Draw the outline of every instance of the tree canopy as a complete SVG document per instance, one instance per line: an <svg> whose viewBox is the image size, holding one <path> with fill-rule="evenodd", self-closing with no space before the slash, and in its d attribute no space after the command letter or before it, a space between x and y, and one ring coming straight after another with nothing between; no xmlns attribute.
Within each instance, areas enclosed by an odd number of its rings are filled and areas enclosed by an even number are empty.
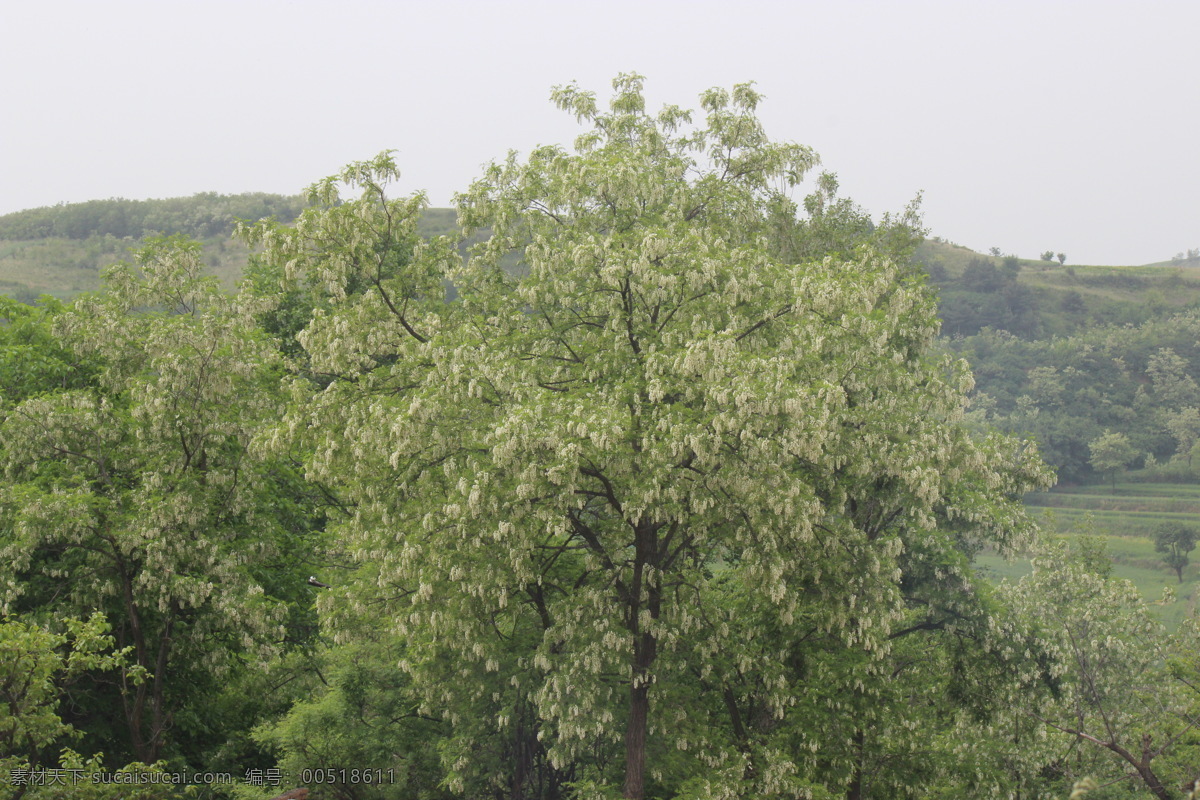
<svg viewBox="0 0 1200 800"><path fill-rule="evenodd" d="M935 294L912 256L923 235L918 203L876 220L846 197L809 147L768 138L753 85L705 91L698 110L647 109L641 76L620 75L607 99L570 84L554 90L553 101L582 125L573 147L547 146L491 164L457 199L460 233L432 237L423 195L389 195L400 168L388 152L313 184L299 217L237 226L255 255L236 296L204 276L200 244L156 238L106 276L106 292L69 303L0 306L0 590L1 762L23 773L53 763L94 772L130 761L129 771L233 770L239 785L180 790L208 800L257 800L294 794L265 775L342 800L837 798L1064 798L1074 785L1096 797L1194 795L1197 665L1194 623L1171 635L1089 539L1041 544L1021 497L1053 481L1033 444L986 429L988 411L1082 464L1113 471L1144 452L1191 452L1197 438L1194 325L1171 334L1133 327L1106 343L1046 342L1060 361L1031 363L1032 344L986 330L970 346L991 349L989 382L1017 387L967 406L973 375L939 336ZM965 298L1023 313L1018 260L968 262L958 283ZM982 551L1011 554L1032 546L1032 572L1018 583L984 579L972 563ZM1094 405L1095 424L1059 431L1060 416L1073 402ZM1163 531L1161 551L1184 565L1195 536ZM55 790L8 781L0 797L56 798ZM1139 408L1144 430L1100 435ZM1097 373L1112 385L1087 396Z"/></svg>
<svg viewBox="0 0 1200 800"><path fill-rule="evenodd" d="M195 698L171 689L184 682L215 689L215 676L255 653L267 653L283 639L283 596L299 591L301 578L271 597L263 587L279 588L262 567L294 545L286 513L289 469L251 453L251 438L280 405L272 347L252 330L248 308L221 292L215 279L203 277L198 244L158 239L141 249L137 263L118 266L108 274L109 292L57 310L43 335L55 342L40 362L29 359L21 345L7 348L6 364L37 366L40 381L3 382L28 394L9 398L0 427L0 520L4 533L0 548L7 567L0 589L0 610L44 616L80 616L99 609L107 613L118 647L127 648L138 675L96 686L91 702L119 707L121 748L144 763L156 762L179 731L175 721Z"/></svg>
<svg viewBox="0 0 1200 800"><path fill-rule="evenodd" d="M960 576L943 607L972 603L964 552L984 541L1006 548L1030 535L1018 496L1049 479L1032 450L999 436L976 440L959 424L970 379L962 363L928 354L937 326L932 298L917 275L869 246L845 258L786 260L771 220L797 213L786 192L817 162L809 148L770 141L754 113L761 97L748 85L705 93L701 119L674 106L647 113L640 76L619 77L607 107L575 85L556 89L554 101L586 126L572 151L548 146L494 165L459 200L463 224L492 234L461 266L447 242L420 243L413 232L422 197L388 201L383 185L396 174L390 156L356 165L313 188L316 205L291 229L266 224L248 233L292 281L324 296L297 338L305 350L282 440L310 448L309 475L336 487L357 509L339 530L360 565L358 578L328 600L332 620L383 610L405 642L403 665L423 693L420 709L450 722L450 786L470 792L533 781L642 798L654 787L753 787L759 794L802 793L808 780L799 769L811 735L788 719L809 678L788 664L807 639L828 637L862 653L885 653L899 629L944 626L936 606L908 601L906 578L925 568ZM763 628L774 632L758 649L745 647ZM347 201L335 192L341 183L361 192ZM445 280L453 281L459 299L444 300Z"/></svg>

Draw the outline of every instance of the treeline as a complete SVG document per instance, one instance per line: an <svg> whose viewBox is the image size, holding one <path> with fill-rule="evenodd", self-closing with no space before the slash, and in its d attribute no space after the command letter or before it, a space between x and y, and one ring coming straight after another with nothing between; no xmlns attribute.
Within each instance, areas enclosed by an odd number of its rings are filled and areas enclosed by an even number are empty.
<svg viewBox="0 0 1200 800"><path fill-rule="evenodd" d="M1167 479L1196 481L1192 449L1200 433L1200 392L1196 391L1200 372L1200 323L1195 308L1200 298L1193 276L1172 268L1117 269L1032 266L1014 257L972 256L955 275L934 257L924 266L938 292L938 309L945 346L969 360L975 379L972 419L1037 442L1045 459L1067 483L1095 480L1112 468L1099 466L1093 444L1109 433L1118 436L1131 453L1125 466L1154 468L1153 475Z"/></svg>
<svg viewBox="0 0 1200 800"><path fill-rule="evenodd" d="M95 236L131 237L137 239L150 235L184 235L199 238L230 235L237 221L273 218L285 223L293 221L305 205L302 197L262 193L225 195L209 192L185 198L139 200L117 199L97 200L24 210L0 216L0 240L34 240L58 237L79 240Z"/></svg>
<svg viewBox="0 0 1200 800"><path fill-rule="evenodd" d="M949 345L969 359L975 376L974 414L983 421L1037 441L1046 460L1058 470L1060 480L1077 482L1096 478L1090 444L1109 431L1126 435L1137 456L1130 466L1166 465L1174 459L1178 479L1194 480L1192 449L1200 433L1200 388L1195 377L1200 374L1200 314L1190 312L1157 318L1138 325L1093 327L1073 336L1027 341L1004 331L987 330L977 335L951 341Z"/></svg>

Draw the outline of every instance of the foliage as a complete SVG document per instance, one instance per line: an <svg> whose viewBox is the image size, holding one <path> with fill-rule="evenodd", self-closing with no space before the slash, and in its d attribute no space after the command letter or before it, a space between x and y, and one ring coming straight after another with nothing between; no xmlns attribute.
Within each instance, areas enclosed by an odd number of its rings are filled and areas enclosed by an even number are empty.
<svg viewBox="0 0 1200 800"><path fill-rule="evenodd" d="M997 330L948 344L973 362L977 383L976 402L985 410L983 422L1036 439L1048 462L1057 468L1063 481L1087 481L1100 472L1092 465L1089 444L1109 432L1123 433L1138 454L1151 453L1162 463L1177 455L1186 462L1193 443L1194 412L1187 409L1198 407L1195 368L1200 352L1196 345L1200 320L1193 312L1157 319L1135 326L1094 327L1071 337L1027 341Z"/></svg>
<svg viewBox="0 0 1200 800"><path fill-rule="evenodd" d="M6 414L14 406L24 400L40 393L84 386L91 380L92 374L88 368L81 369L72 353L53 337L50 328L50 321L64 310L62 304L52 298L44 298L43 304L37 307L24 305L8 298L0 297L0 414Z"/></svg>
<svg viewBox="0 0 1200 800"><path fill-rule="evenodd" d="M325 770L332 779L324 782L342 800L392 799L449 797L449 793L432 791L440 776L437 748L430 745L444 737L445 722L418 712L419 700L406 675L395 667L404 655L403 643L391 636L364 628L353 642L317 653L308 671L318 670L322 681L308 680L308 690L278 722L258 727L254 737L280 754L279 765L285 774L299 776ZM382 781L345 774L350 764L362 774L382 776Z"/></svg>
<svg viewBox="0 0 1200 800"><path fill-rule="evenodd" d="M1182 409L1186 407L1193 407L1200 402L1200 387L1190 373L1190 365L1187 359L1179 355L1171 347L1162 347L1148 359L1146 372L1152 383L1154 395L1163 407L1170 409Z"/></svg>
<svg viewBox="0 0 1200 800"><path fill-rule="evenodd" d="M1112 478L1114 492L1116 472L1133 462L1138 455L1125 434L1117 432L1106 431L1103 435L1089 443L1091 454L1090 463L1097 471L1109 474Z"/></svg>
<svg viewBox="0 0 1200 800"><path fill-rule="evenodd" d="M931 299L917 278L869 248L788 265L777 222L789 203L776 189L799 181L815 159L805 147L770 143L753 113L760 98L748 85L703 95L704 121L670 105L656 116L646 113L638 76L622 76L607 110L575 86L555 91L556 102L589 126L572 153L550 147L494 166L459 200L464 226L493 232L461 269L446 242L422 243L414 234L421 198L387 200L382 185L396 173L389 157L354 166L313 188L314 207L291 229L262 225L249 233L291 284L325 291L297 340L305 350L281 440L312 448L308 474L337 488L357 509L338 531L360 564L358 579L326 600L334 630L370 607L393 621L420 708L449 726L440 749L450 788L474 796L501 790L608 795L800 795L823 783L846 789L854 774L838 740L822 756L835 770L820 775L800 698L823 683L791 659L825 643L840 643L848 663L829 665L842 680L886 681L869 663L909 621L904 553L929 552L929 575L964 563L960 549L985 540L1007 547L1031 533L1015 497L1048 479L1031 451L998 436L976 441L957 424L969 378L958 363L925 355L936 331ZM453 276L460 300L443 301L444 278ZM501 267L514 249L523 263L514 277ZM339 182L362 192L341 202ZM912 615L929 613L914 595Z"/></svg>
<svg viewBox="0 0 1200 800"><path fill-rule="evenodd" d="M959 279L943 281L939 312L943 322L944 332L950 335L971 335L985 328L1000 329L1023 335L1031 335L1039 332L1039 306L1035 294L1026 286L1018 282L1019 262L1016 258L1005 258L999 266L991 259L975 258L967 263Z"/></svg>
<svg viewBox="0 0 1200 800"><path fill-rule="evenodd" d="M1161 312L1189 301L1183 274L1064 266L958 249L927 269L941 292L942 343L931 290L914 259L923 234L918 203L875 221L822 172L799 204L790 197L818 162L808 148L769 141L756 116L761 97L749 85L704 93L701 112L646 111L640 76L625 75L606 106L574 85L555 90L554 101L585 125L572 150L548 146L494 165L459 198L460 236L448 210L429 212L422 196L389 198L397 166L386 154L313 185L305 199L256 197L81 204L0 217L0 235L77 237L38 240L39 257L76 272L65 285L86 287L88 270L149 228L223 234L233 217L278 219L237 226L256 254L236 298L201 276L207 257L195 243L156 239L108 275L107 294L25 306L0 298L0 544L6 619L0 623L0 740L11 763L44 764L67 742L124 759L225 769L276 764L290 773L352 766L395 773L394 786L342 780L323 788L334 797L934 797L1168 796L1195 776L1197 635L1187 620L1169 636L1094 543L1036 548L1031 575L994 591L975 575L972 558L1013 552L1035 539L1019 497L1050 482L1033 448L989 430L1030 435L1068 479L1115 472L1144 454L1154 473L1188 481L1200 426L1200 320ZM1150 502L1098 511L1138 533L1188 510ZM1181 581L1195 535L1164 528L1158 545ZM56 763L100 771L104 760L66 750ZM1165 576L1145 539L1126 551ZM71 796L124 797L114 786L87 786ZM967 409L971 378L955 351L973 361L979 387ZM99 609L113 630L72 621ZM1075 518L1073 496L1054 494L1064 519ZM0 260L35 246L4 240ZM303 582L314 571L334 587L318 591Z"/></svg>
<svg viewBox="0 0 1200 800"><path fill-rule="evenodd" d="M813 192L804 198L803 208L807 215L798 217L796 208L782 197L775 198L775 206L770 210L771 238L778 257L789 262L830 259L851 259L861 247L871 247L904 265L911 259L924 234L919 212L920 202L919 195L900 215L885 214L877 224L865 210L848 198L838 198L839 183L834 173L826 171L819 175Z"/></svg>
<svg viewBox="0 0 1200 800"><path fill-rule="evenodd" d="M273 598L264 593L263 566L303 543L293 540L275 511L286 492L279 467L250 452L256 428L279 412L269 349L247 326L247 310L202 274L196 245L161 239L142 249L137 266L121 265L108 275L110 294L81 301L53 317L53 341L73 362L52 367L64 373L58 388L26 396L7 410L0 426L0 460L5 480L0 487L0 552L11 570L4 575L4 608L43 615L106 611L119 648L130 648L132 667L115 680L98 678L80 697L79 713L106 727L121 718L123 732L97 731L107 738L124 739L123 751L148 764L167 751L177 719L189 719L189 703L205 704L200 692L215 691L216 676L279 642L283 600L301 589L285 587ZM296 587L302 586L301 567L288 570ZM94 713L101 707L120 709L116 715Z"/></svg>
<svg viewBox="0 0 1200 800"><path fill-rule="evenodd" d="M1166 411L1164 415L1166 428L1177 443L1176 452L1185 459L1189 468L1191 467L1193 449L1200 440L1200 410L1193 406L1186 406L1173 411Z"/></svg>
<svg viewBox="0 0 1200 800"><path fill-rule="evenodd" d="M1196 546L1198 534L1197 529L1176 523L1165 523L1159 527L1155 535L1155 548L1157 552L1162 553L1164 562L1176 572L1179 583L1183 583L1183 571L1189 563L1189 554Z"/></svg>
<svg viewBox="0 0 1200 800"><path fill-rule="evenodd" d="M0 752L7 756L0 764L7 772L19 765L35 770L42 762L44 752L72 731L70 726L63 723L57 713L59 687L55 682L62 677L71 677L88 668L113 669L121 663L121 655L104 654L112 645L112 637L107 635L107 624L102 615L95 614L87 622L65 620L70 634L56 634L34 624L7 618L0 622L0 708Z"/></svg>
<svg viewBox="0 0 1200 800"><path fill-rule="evenodd" d="M1131 583L1112 577L1106 554L1094 550L1096 542L1084 540L1072 550L1061 543L1049 543L1034 561L1034 573L1003 589L1003 597L1034 630L1054 662L1043 690L1030 683L1029 691L1040 694L1039 703L1023 703L1015 713L1040 721L1052 733L1039 757L1064 781L1090 775L1106 785L1117 781L1165 800L1179 796L1174 788L1193 779L1200 720L1193 713L1194 693L1170 668L1179 654L1190 654L1196 645L1190 636L1169 637Z"/></svg>
<svg viewBox="0 0 1200 800"><path fill-rule="evenodd" d="M92 799L133 797L144 800L177 796L159 783L132 796L127 787L113 786L92 790L90 776L105 771L98 755L85 761L69 749L64 749L60 761L50 761L50 753L76 736L77 732L59 716L58 708L64 687L88 671L106 672L127 667L129 649L113 652L114 642L103 614L94 614L86 620L63 619L61 634L29 622L11 618L0 619L0 769L5 775L0 781L0 798L7 800L48 800L59 797ZM160 770L141 764L129 764L122 771L145 775ZM53 773L61 776L79 774L83 783L66 776L60 784L40 777Z"/></svg>

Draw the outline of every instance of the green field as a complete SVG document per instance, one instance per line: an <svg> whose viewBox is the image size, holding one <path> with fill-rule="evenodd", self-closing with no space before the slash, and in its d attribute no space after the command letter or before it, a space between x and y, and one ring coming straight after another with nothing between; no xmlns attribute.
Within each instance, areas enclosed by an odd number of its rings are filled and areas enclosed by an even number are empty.
<svg viewBox="0 0 1200 800"><path fill-rule="evenodd" d="M1116 492L1108 484L1062 488L1050 492L1029 494L1026 498L1026 506L1039 517L1044 531L1068 536L1089 533L1103 541L1114 562L1114 575L1133 581L1148 601L1155 604L1165 622L1173 628L1186 616L1195 614L1200 596L1200 549L1192 552L1192 562L1184 571L1182 584L1178 583L1175 573L1163 563L1161 554L1155 551L1153 539L1155 526L1167 521L1179 522L1200 528L1200 485L1171 483L1131 483L1117 483ZM1031 571L1030 562L1024 558L1008 561L996 554L982 554L976 562L986 576L1015 579ZM1175 594L1174 602L1161 604L1165 587L1171 587Z"/></svg>

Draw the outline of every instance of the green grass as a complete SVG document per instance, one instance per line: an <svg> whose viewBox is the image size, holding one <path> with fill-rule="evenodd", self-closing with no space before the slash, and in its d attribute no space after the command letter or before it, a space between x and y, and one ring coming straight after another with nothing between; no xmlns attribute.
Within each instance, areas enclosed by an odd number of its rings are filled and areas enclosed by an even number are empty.
<svg viewBox="0 0 1200 800"><path fill-rule="evenodd" d="M1161 496L1179 498L1194 498L1200 501L1200 484L1150 480L1143 481L1117 482L1115 491L1109 483L1088 485L1057 487L1052 492L1032 493L1026 498L1072 495L1095 496L1116 498L1146 496Z"/></svg>
<svg viewBox="0 0 1200 800"><path fill-rule="evenodd" d="M1087 523L1089 516L1096 533L1113 538L1153 538L1156 527L1167 522L1178 522L1200 528L1200 485L1173 483L1119 483L1114 493L1111 485L1097 485L1066 488L1045 493L1032 493L1025 498L1027 506L1046 514L1051 527L1066 533Z"/></svg>
<svg viewBox="0 0 1200 800"><path fill-rule="evenodd" d="M1152 544L1154 528L1163 521L1175 521L1200 527L1200 485L1172 483L1118 483L1115 493L1109 484L1062 488L1044 493L1032 493L1026 497L1026 506L1041 517L1043 530L1049 534L1074 535L1086 531L1103 541L1113 561L1114 576L1132 581L1168 627L1174 629L1186 617L1195 615L1200 597L1200 550L1193 551L1191 564L1183 571L1183 583L1179 584L1175 572L1166 566ZM1017 580L1031 571L1032 567L1027 557L1009 561L995 554L982 554L975 561L983 576L993 580ZM1176 597L1171 603L1161 604L1165 587L1173 588Z"/></svg>
<svg viewBox="0 0 1200 800"><path fill-rule="evenodd" d="M1054 508L1046 510L1050 510L1055 521L1053 526L1063 531L1080 527L1090 517L1097 533L1114 538L1152 538L1157 528L1166 522L1179 522L1200 526L1194 513L1183 512L1114 510L1079 508Z"/></svg>
<svg viewBox="0 0 1200 800"><path fill-rule="evenodd" d="M1162 494L1121 495L1117 496L1105 495L1101 496L1069 493L1041 493L1026 498L1026 503L1032 506L1059 509L1083 509L1112 511L1184 513L1200 515L1200 496L1191 495L1179 497Z"/></svg>

